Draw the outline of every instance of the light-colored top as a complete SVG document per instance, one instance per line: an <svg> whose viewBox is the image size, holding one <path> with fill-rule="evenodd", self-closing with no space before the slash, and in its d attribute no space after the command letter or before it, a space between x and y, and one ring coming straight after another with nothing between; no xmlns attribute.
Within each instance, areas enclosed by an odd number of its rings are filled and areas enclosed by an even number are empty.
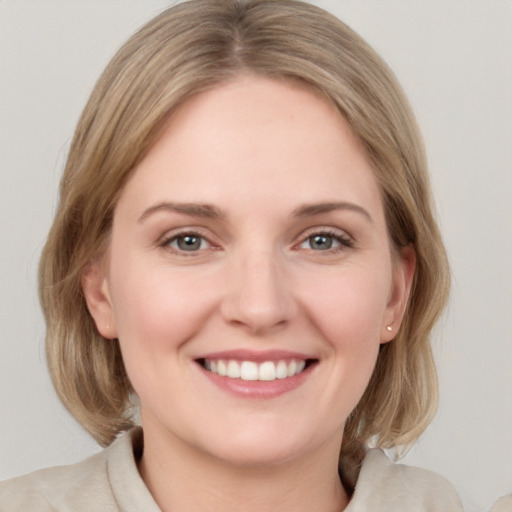
<svg viewBox="0 0 512 512"><path fill-rule="evenodd" d="M494 505L490 512L512 512L512 494L509 495L505 496L504 496L497 501Z"/></svg>
<svg viewBox="0 0 512 512"><path fill-rule="evenodd" d="M0 512L88 512L92 511L111 512L161 512L139 474L136 462L142 451L142 432L140 428L135 428L114 442L111 446L79 463L40 470L28 475L6 481L0 484ZM368 451L363 463L352 499L344 512L461 512L462 508L458 495L445 479L429 471L391 462L381 450L373 449Z"/></svg>

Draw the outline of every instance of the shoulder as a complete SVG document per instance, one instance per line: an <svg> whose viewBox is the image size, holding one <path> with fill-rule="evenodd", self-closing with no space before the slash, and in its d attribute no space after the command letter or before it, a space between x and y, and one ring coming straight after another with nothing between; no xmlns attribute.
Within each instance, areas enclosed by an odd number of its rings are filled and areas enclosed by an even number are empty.
<svg viewBox="0 0 512 512"><path fill-rule="evenodd" d="M0 484L0 511L5 512L27 510L27 511L36 510L41 511L52 510L72 500L76 500L77 493L83 494L99 487L104 494L106 482L106 455L103 451L81 462L67 466L60 466L39 470L29 474L6 481Z"/></svg>
<svg viewBox="0 0 512 512"><path fill-rule="evenodd" d="M459 497L456 492L446 479L435 473L419 468L391 462L381 449L371 449L367 453L363 462L352 500L345 512L362 512L378 510L382 512L400 511L429 512L445 511L459 512L463 510Z"/></svg>
<svg viewBox="0 0 512 512"><path fill-rule="evenodd" d="M512 512L512 494L502 497L495 503L490 512Z"/></svg>
<svg viewBox="0 0 512 512"><path fill-rule="evenodd" d="M118 511L119 507L116 495L116 487L123 487L132 480L139 479L133 454L133 439L141 432L135 430L117 440L109 447L83 461L75 464L44 469L0 483L0 512L7 512L44 512L48 511L77 512L94 509L106 512ZM136 484L143 485L142 480Z"/></svg>

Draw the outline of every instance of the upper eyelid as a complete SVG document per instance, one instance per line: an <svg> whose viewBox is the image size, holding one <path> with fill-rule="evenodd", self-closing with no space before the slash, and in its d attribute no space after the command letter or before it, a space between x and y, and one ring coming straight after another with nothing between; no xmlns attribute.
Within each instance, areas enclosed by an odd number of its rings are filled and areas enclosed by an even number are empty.
<svg viewBox="0 0 512 512"><path fill-rule="evenodd" d="M327 234L335 236L339 236L341 238L346 238L354 241L354 238L350 232L344 229L332 226L316 226L303 230L295 239L304 239L316 234Z"/></svg>
<svg viewBox="0 0 512 512"><path fill-rule="evenodd" d="M170 229L164 232L158 239L159 242L162 242L166 240L170 240L177 237L185 235L195 235L203 238L210 242L211 242L212 237L210 234L206 233L204 229L195 225L194 227L186 227Z"/></svg>

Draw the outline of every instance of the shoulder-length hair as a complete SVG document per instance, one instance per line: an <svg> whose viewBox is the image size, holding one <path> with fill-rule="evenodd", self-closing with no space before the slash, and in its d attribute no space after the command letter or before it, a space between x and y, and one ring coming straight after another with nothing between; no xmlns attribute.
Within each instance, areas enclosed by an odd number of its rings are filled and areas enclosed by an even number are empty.
<svg viewBox="0 0 512 512"><path fill-rule="evenodd" d="M108 445L118 434L132 425L130 402L132 390L116 340L105 340L98 332L85 304L80 278L89 264L102 255L109 244L114 208L128 178L161 134L164 125L177 107L192 96L245 73L283 80L297 80L326 97L347 121L366 149L382 194L390 239L396 249L412 245L416 253L416 268L410 299L402 326L392 342L382 345L375 369L365 393L347 421L341 454L349 454L370 441L383 448L410 445L430 422L437 404L437 382L429 335L446 302L449 286L449 273L444 247L435 221L423 144L413 114L395 77L380 57L349 27L322 9L296 0L191 0L167 9L137 32L116 54L97 83L78 123L61 183L59 207L40 261L40 297L47 324L46 351L53 382L61 401L90 434L102 445Z"/></svg>

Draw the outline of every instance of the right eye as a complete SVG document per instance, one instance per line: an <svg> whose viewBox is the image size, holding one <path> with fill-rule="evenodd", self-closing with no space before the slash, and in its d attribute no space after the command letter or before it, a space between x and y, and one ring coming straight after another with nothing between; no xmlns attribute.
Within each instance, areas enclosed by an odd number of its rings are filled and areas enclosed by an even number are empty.
<svg viewBox="0 0 512 512"><path fill-rule="evenodd" d="M186 252L191 253L211 248L211 244L203 237L196 233L180 233L165 240L162 246L171 248L174 252Z"/></svg>
<svg viewBox="0 0 512 512"><path fill-rule="evenodd" d="M301 245L302 248L305 248L318 251L326 251L340 246L341 242L338 237L328 233L320 233L308 237Z"/></svg>
<svg viewBox="0 0 512 512"><path fill-rule="evenodd" d="M310 251L330 253L329 254L337 253L345 249L353 247L353 241L347 234L340 230L324 229L320 229L322 230L310 232L306 238L300 243L299 247Z"/></svg>

